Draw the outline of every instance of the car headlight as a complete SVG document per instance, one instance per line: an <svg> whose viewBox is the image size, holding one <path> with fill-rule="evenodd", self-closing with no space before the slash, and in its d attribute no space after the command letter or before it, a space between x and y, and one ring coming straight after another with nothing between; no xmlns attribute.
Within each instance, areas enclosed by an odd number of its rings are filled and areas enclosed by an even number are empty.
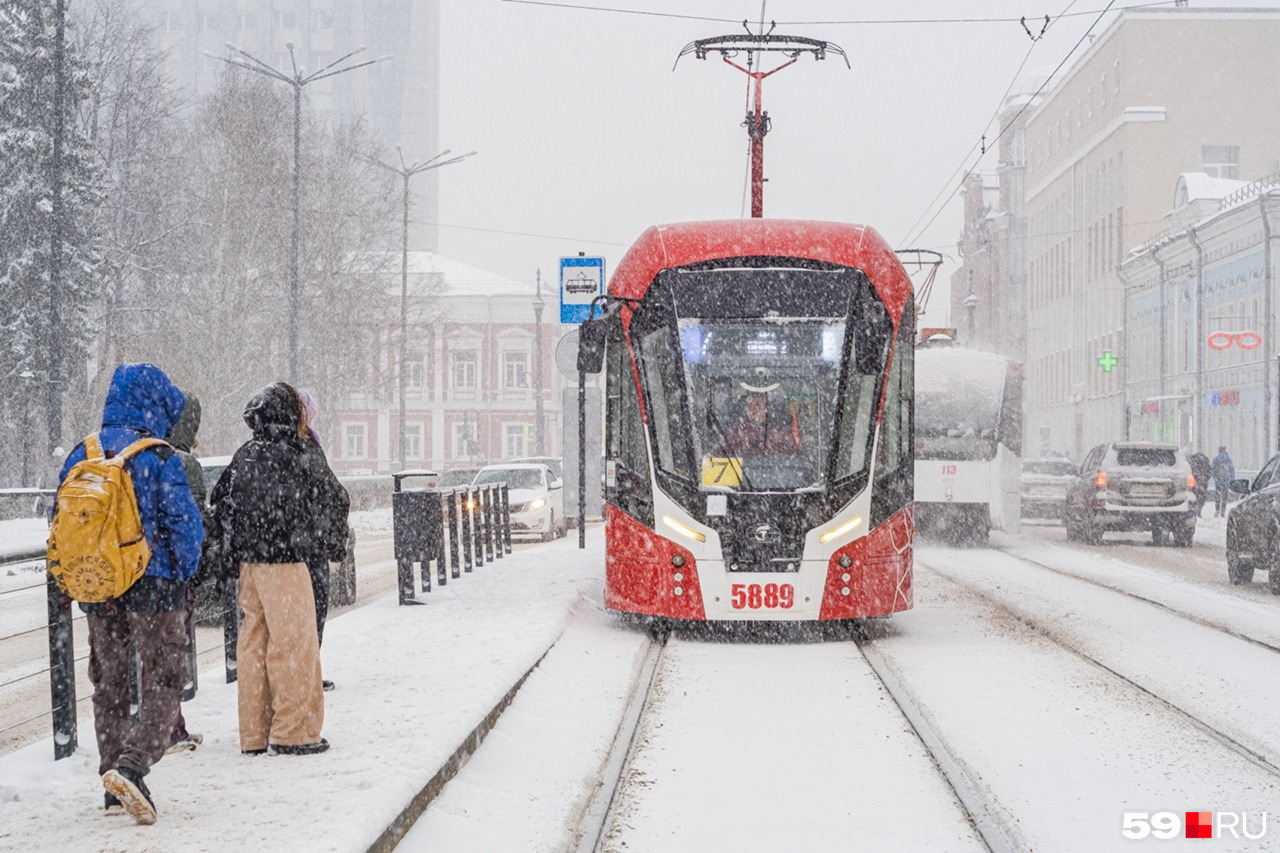
<svg viewBox="0 0 1280 853"><path fill-rule="evenodd" d="M546 505L546 498L538 498L528 503L525 507L525 511L532 511L540 509Z"/></svg>

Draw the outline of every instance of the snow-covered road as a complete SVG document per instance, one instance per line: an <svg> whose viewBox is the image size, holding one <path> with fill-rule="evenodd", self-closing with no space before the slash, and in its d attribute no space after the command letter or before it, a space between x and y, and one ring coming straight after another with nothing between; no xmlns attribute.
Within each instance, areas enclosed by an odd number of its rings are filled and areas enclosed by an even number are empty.
<svg viewBox="0 0 1280 853"><path fill-rule="evenodd" d="M916 609L872 628L870 650L945 754L932 757L956 765L988 836L982 839L908 720L852 642L816 632L745 633L727 638L676 630L664 651L600 849L610 851L699 849L768 850L892 849L971 850L1081 850L1129 849L1134 842L1120 835L1125 812L1244 812L1252 835L1280 796L1280 721L1266 711L1280 702L1280 629L1276 603L1260 584L1233 589L1222 573L1184 572L1189 551L1134 543L1111 544L1108 551L1059 544L1034 529L1019 537L994 536L992 549L918 549ZM610 748L626 749L630 735L618 732L646 636L585 603L476 755L405 839L405 849L572 850L591 829L581 822L591 794L601 785ZM1262 839L1217 838L1215 850L1270 850L1280 845L1273 827ZM1209 542L1196 557L1211 563L1216 547Z"/></svg>

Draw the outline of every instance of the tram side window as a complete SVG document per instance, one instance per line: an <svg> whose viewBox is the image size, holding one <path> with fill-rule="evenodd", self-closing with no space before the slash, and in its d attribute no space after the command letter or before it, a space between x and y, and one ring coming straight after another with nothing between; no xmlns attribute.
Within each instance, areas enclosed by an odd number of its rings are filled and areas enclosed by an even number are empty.
<svg viewBox="0 0 1280 853"><path fill-rule="evenodd" d="M893 353L881 422L881 429L875 466L876 487L872 496L872 526L878 525L910 502L913 459L912 434L914 371L914 304L909 300L901 318Z"/></svg>
<svg viewBox="0 0 1280 853"><path fill-rule="evenodd" d="M685 437L689 431L681 427L682 405L680 348L673 343L671 330L666 325L642 334L640 347L647 387L650 419L655 443L654 448L658 466L668 472L690 479L694 476L690 462L690 455Z"/></svg>
<svg viewBox="0 0 1280 853"><path fill-rule="evenodd" d="M864 281L854 302L853 319L849 335L851 350L839 420L839 454L836 461L835 480L867 474L870 451L870 443L879 399L877 393L884 368L893 329L888 314L868 284Z"/></svg>
<svg viewBox="0 0 1280 853"><path fill-rule="evenodd" d="M643 423L641 419L639 397L631 364L630 352L621 334L610 339L607 353L608 437L608 456L618 463L614 500L621 509L649 526L653 524L652 504L649 498L649 467Z"/></svg>
<svg viewBox="0 0 1280 853"><path fill-rule="evenodd" d="M1023 376L1020 364L1010 364L1006 375L998 428L998 440L1015 454L1021 454L1023 385Z"/></svg>

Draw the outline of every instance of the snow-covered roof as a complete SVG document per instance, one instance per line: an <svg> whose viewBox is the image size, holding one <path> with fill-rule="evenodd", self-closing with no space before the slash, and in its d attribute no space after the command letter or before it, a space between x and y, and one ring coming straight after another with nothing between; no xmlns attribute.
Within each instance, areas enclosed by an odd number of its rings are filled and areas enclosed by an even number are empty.
<svg viewBox="0 0 1280 853"><path fill-rule="evenodd" d="M1248 184L1244 181L1213 177L1203 172L1187 172L1179 175L1176 185L1174 205L1175 209L1197 200L1220 200Z"/></svg>
<svg viewBox="0 0 1280 853"><path fill-rule="evenodd" d="M536 286L534 281L518 281L429 251L410 251L408 255L408 271L411 279L416 276L426 276L434 273L442 278L444 287L443 296L482 296L515 295L530 296L535 293ZM543 281L544 297L550 294L556 286L555 281ZM395 291L399 292L399 278L395 276ZM399 272L399 264L395 263L395 271Z"/></svg>

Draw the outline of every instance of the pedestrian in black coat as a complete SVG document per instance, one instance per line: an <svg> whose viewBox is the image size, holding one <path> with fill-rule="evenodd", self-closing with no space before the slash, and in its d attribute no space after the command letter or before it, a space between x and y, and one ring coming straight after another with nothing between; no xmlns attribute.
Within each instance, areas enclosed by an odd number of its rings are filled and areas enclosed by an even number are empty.
<svg viewBox="0 0 1280 853"><path fill-rule="evenodd" d="M292 754L314 754L328 749L328 742L320 737L324 709L318 638L314 628L314 597L306 564L316 553L333 553L345 545L345 537L335 542L330 521L346 494L327 465L318 463L301 432L301 408L296 390L282 382L262 388L250 401L243 415L254 437L241 446L211 491L210 534L220 552L218 561L222 575L240 578L239 603L245 615L237 643L239 713L241 750L248 755L271 751Z"/></svg>

